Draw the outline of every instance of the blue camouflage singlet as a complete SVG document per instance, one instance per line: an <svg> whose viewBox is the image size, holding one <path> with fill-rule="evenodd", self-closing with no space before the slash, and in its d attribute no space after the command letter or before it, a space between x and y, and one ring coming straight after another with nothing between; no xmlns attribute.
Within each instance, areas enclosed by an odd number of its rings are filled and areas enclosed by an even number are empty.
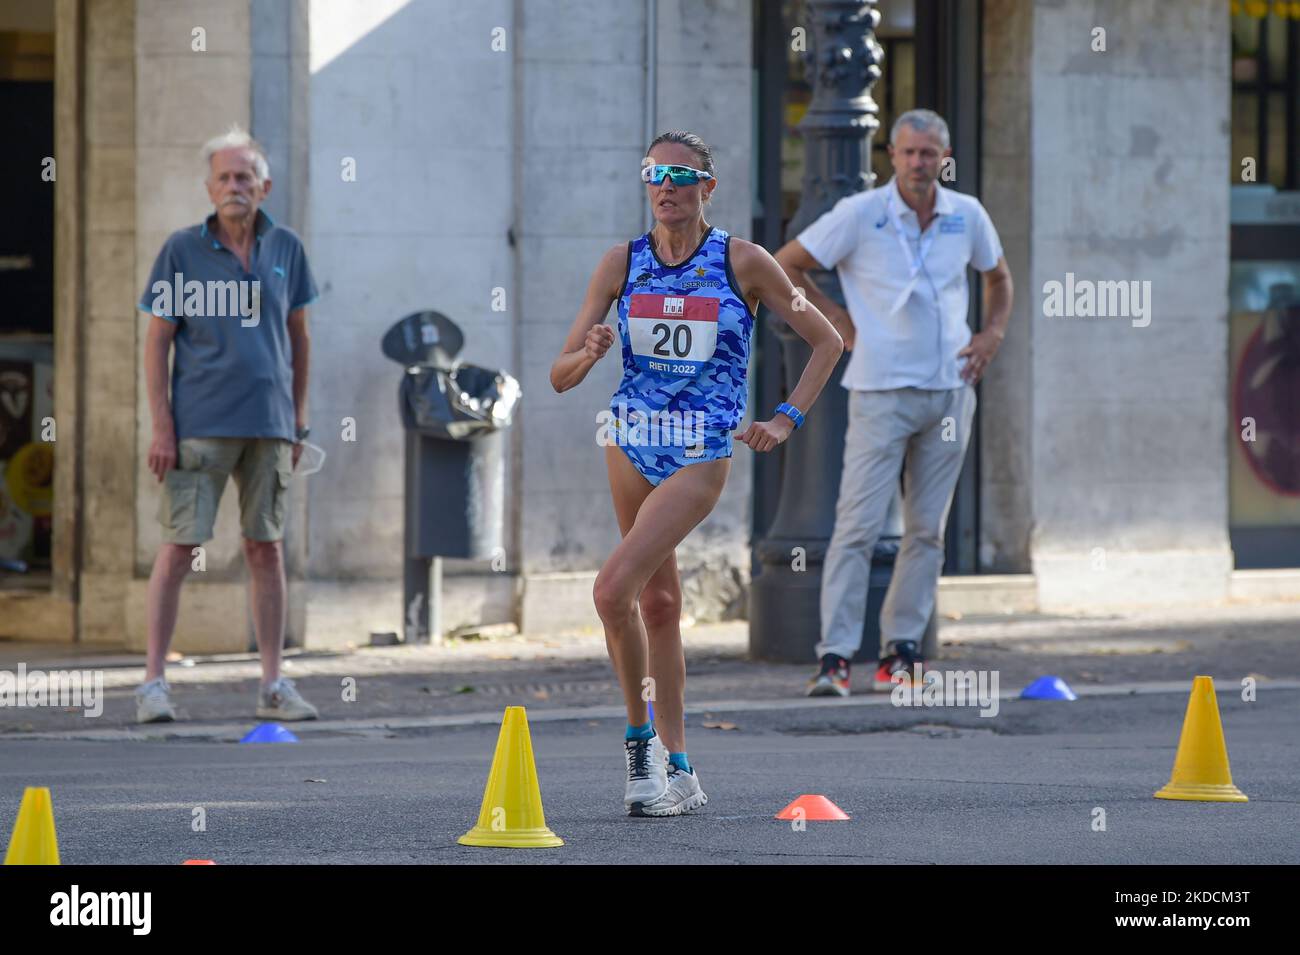
<svg viewBox="0 0 1300 955"><path fill-rule="evenodd" d="M661 263L654 250L648 233L630 242L624 288L618 302L618 321L624 376L611 401L615 440L650 483L655 486L684 465L731 456L733 432L745 414L747 366L754 319L730 267L728 232L712 227L692 256L675 268Z"/></svg>

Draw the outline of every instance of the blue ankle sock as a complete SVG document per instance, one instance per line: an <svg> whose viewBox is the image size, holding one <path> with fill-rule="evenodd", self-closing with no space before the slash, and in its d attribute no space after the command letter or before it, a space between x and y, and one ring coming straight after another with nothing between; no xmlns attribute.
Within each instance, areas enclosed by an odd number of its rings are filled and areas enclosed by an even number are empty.
<svg viewBox="0 0 1300 955"><path fill-rule="evenodd" d="M670 753L668 761L680 769L688 773L693 772L686 752L679 752L677 753Z"/></svg>
<svg viewBox="0 0 1300 955"><path fill-rule="evenodd" d="M652 723L648 721L640 726L634 726L628 722L626 732L626 739L631 740L647 740L654 736L654 731L652 727Z"/></svg>

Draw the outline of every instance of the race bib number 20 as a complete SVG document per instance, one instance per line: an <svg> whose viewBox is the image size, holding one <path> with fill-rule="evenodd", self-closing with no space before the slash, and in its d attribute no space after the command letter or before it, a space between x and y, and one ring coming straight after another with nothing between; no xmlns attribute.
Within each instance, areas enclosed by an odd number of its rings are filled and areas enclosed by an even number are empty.
<svg viewBox="0 0 1300 955"><path fill-rule="evenodd" d="M716 350L719 302L716 298L700 296L676 296L657 294L633 294L629 303L628 322L630 344L638 366L645 371L684 377L694 377L699 375Z"/></svg>

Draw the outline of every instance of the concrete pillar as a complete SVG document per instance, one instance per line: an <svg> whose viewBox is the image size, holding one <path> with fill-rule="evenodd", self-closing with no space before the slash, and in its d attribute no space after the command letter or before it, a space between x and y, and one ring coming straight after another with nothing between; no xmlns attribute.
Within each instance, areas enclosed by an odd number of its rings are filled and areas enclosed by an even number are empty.
<svg viewBox="0 0 1300 955"><path fill-rule="evenodd" d="M1029 266L1016 277L1032 308L1030 485L1033 511L1031 554L1041 609L1047 611L1224 600L1233 561L1227 531L1227 335L1229 107L1229 41L1224 6L1215 0L1033 4L1028 39L1030 198ZM1121 282L1137 297L1122 314L1105 317L1052 317L1045 302L1057 283L1064 289L1084 283ZM1025 32L1014 33L1013 46L1022 50Z"/></svg>
<svg viewBox="0 0 1300 955"><path fill-rule="evenodd" d="M115 174L134 186L134 269L130 286L122 285L119 308L134 306L162 243L171 232L200 221L212 211L203 185L202 144L237 123L246 130L250 127L251 73L249 0L135 0L135 160ZM251 640L235 487L230 481L222 500L214 540L206 544L206 572L192 574L182 591L181 610L174 645L178 651L199 647L206 652L246 650ZM118 636L130 647L145 646L144 601L147 578L162 537L156 515L159 485L146 466L152 430L143 373L143 341L150 316L133 310L135 390L134 440L122 443L133 450L135 498L135 576L128 591L125 631Z"/></svg>
<svg viewBox="0 0 1300 955"><path fill-rule="evenodd" d="M129 372L135 367L137 317L132 304L137 297L135 236L136 224L135 0L111 0L103 4L83 4L84 58L80 83L85 95L81 117L85 190L78 236L82 258L79 356L76 367L80 391L78 435L69 419L63 436L77 447L81 472L81 519L79 633L82 642L121 643L126 623L127 585L134 568L136 465L134 454L136 426L136 377Z"/></svg>
<svg viewBox="0 0 1300 955"><path fill-rule="evenodd" d="M1031 126L1031 77L1029 54L1034 16L1032 0L986 0L983 9L983 78L980 197L999 233L1017 290L1006 339L981 383L980 534L979 569L995 573L1028 573L1030 569L1030 535L1033 521L1032 452L1034 436L1031 426L1035 394L1031 358L1038 298L1030 288L1030 244L1033 222L1030 194L1032 159L1028 148Z"/></svg>

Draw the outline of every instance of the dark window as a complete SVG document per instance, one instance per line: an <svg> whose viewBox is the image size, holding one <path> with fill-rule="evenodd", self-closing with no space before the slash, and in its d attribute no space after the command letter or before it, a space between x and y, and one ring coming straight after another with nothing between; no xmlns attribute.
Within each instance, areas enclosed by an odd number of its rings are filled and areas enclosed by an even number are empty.
<svg viewBox="0 0 1300 955"><path fill-rule="evenodd" d="M1300 143L1296 142L1300 119L1297 109L1300 81L1300 18L1279 16L1279 5L1250 0L1232 4L1232 146L1234 162L1230 172L1232 183L1243 183L1243 160L1255 160L1254 182L1273 185L1280 190L1300 190Z"/></svg>

